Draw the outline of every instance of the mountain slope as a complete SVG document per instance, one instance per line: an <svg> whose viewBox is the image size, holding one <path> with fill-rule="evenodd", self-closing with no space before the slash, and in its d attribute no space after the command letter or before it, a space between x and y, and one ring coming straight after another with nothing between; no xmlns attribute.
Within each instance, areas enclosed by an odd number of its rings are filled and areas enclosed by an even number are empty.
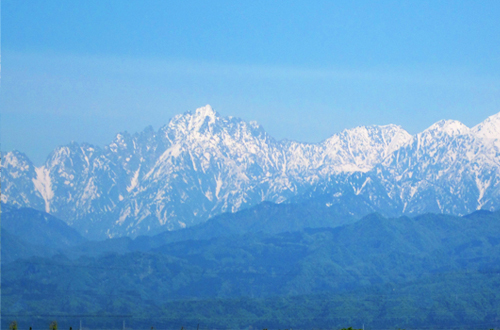
<svg viewBox="0 0 500 330"><path fill-rule="evenodd" d="M73 315L90 314L107 315L112 314L125 315L129 313L138 317L147 311L147 320L164 315L163 307L203 300L241 299L300 299L310 295L330 296L337 303L359 299L366 311L376 310L388 314L382 317L388 322L397 316L389 313L398 303L411 304L418 315L415 321L431 309L442 312L450 311L449 304L456 304L459 296L476 306L473 310L493 312L499 303L496 293L500 260L500 212L479 211L464 217L429 214L417 217L386 218L374 213L357 222L334 228L319 228L277 234L251 233L229 237L180 241L162 245L145 252L136 251L129 253L90 257L86 256L73 260L60 256L49 258L35 257L4 265L2 271L2 312L7 314L34 315L51 315L56 311ZM466 316L459 311L446 316L455 323L465 320L473 323L477 316ZM432 320L420 320L418 324L434 324ZM359 311L345 309L352 317ZM372 322L378 318L370 313ZM392 307L384 310L385 303ZM482 319L488 317L481 311Z"/></svg>
<svg viewBox="0 0 500 330"><path fill-rule="evenodd" d="M221 117L208 105L192 113L188 112L174 117L156 132L150 127L136 134L121 133L108 145L102 148L86 144L73 143L55 149L42 167L34 167L26 156L18 152L7 153L2 160L3 201L14 205L31 207L48 212L62 219L87 237L96 238L148 235L192 226L224 212L234 212L267 201L278 203L303 199L319 198L327 205L345 204L346 209L364 209L362 216L375 211L390 216L431 212L462 215L480 209L494 210L500 207L500 119L500 113L471 129L456 121L441 121L413 137L397 125L359 127L343 131L318 144L310 144L291 141L275 141L258 124L231 117Z"/></svg>
<svg viewBox="0 0 500 330"><path fill-rule="evenodd" d="M51 215L44 212L29 208L15 208L2 204L2 211L1 215L2 223L2 228L8 231L12 234L18 237L23 241L34 245L45 246L55 249L59 249L77 245L86 240L74 229L70 227L63 221Z"/></svg>
<svg viewBox="0 0 500 330"><path fill-rule="evenodd" d="M1 207L2 233L1 251L2 255L1 259L2 263L8 263L20 259L25 259L34 256L43 256L47 257L66 251L70 248L81 244L86 241L76 230L70 227L63 221L51 215L44 212L29 208L16 208L2 203Z"/></svg>
<svg viewBox="0 0 500 330"><path fill-rule="evenodd" d="M347 177L333 176L318 185L297 200L317 198L329 199L338 203L343 201L342 195L346 192L353 192L369 201L374 210L390 216L395 216L403 214L414 215L428 212L463 215L479 209L494 210L500 208L500 136L495 136L496 129L500 130L500 122L498 113L471 129L456 121L441 121L433 125L423 132L415 135L403 146L392 153L368 172L351 174ZM352 209L357 206L351 204Z"/></svg>
<svg viewBox="0 0 500 330"><path fill-rule="evenodd" d="M201 222L218 213L237 210L265 201L281 202L304 191L330 174L357 171L367 171L411 137L400 127L392 125L356 128L339 133L320 144L306 144L288 141L276 141L254 122L248 123L236 118L219 116L209 105L173 118L156 132L150 128L133 135L126 133L118 134L113 142L104 148L74 143L56 149L42 167L32 169L25 177L26 183L18 183L12 160L14 154L5 157L4 176L7 186L2 197L5 202L20 206L33 206L60 217L89 237L135 236L182 228ZM14 190L26 186L25 199Z"/></svg>

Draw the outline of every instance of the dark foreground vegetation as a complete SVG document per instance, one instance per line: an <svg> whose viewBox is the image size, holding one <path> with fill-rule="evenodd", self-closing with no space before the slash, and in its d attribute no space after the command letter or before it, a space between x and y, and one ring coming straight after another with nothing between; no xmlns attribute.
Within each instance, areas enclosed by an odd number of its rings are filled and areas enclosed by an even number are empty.
<svg viewBox="0 0 500 330"><path fill-rule="evenodd" d="M49 330L58 330L58 325L57 321L51 321L49 326ZM18 327L17 321L12 321L9 327L9 330L19 330ZM201 328L199 324L196 326L196 330L217 330L213 328L206 328L202 327ZM194 330L194 328L192 329L181 326L180 329L178 328L172 328L172 330L190 330ZM355 329L351 327L347 327L349 328L343 328L338 330L364 330L364 328L362 329ZM127 327L125 327L125 323L123 323L123 330L127 329L131 329ZM161 329L157 329L153 326L149 329L154 330L159 330ZM38 329L31 327L30 326L29 330L38 330ZM85 330L89 328L85 328L81 327L82 328L78 328L78 330ZM272 330L274 329L269 329L265 328L261 330ZM69 330L73 330L73 326L72 328L70 325ZM251 327L250 327L247 329L255 329ZM404 329L396 329L399 330L406 330ZM229 329L224 329L225 330L231 330ZM285 330L290 330L288 329L282 329ZM219 329L219 330L223 330L223 329ZM162 329L165 330L167 329ZM492 330L494 329L489 329Z"/></svg>
<svg viewBox="0 0 500 330"><path fill-rule="evenodd" d="M146 328L150 325L157 329L182 327L193 330L199 323L204 328L241 329L250 327L257 328L282 329L286 328L301 329L319 328L324 329L338 328L351 324L368 329L425 328L443 329L460 328L487 329L499 326L500 305L498 301L498 290L500 283L497 276L490 276L483 274L454 274L440 276L439 280L432 278L403 285L381 285L373 288L341 294L321 294L257 299L245 298L220 298L216 299L172 301L159 304L137 298L110 296L92 296L74 293L58 299L29 296L23 295L24 299L31 300L28 306L32 313L14 313L2 316L5 327L12 318L17 319L22 328L45 328L51 319L57 318L62 328L77 327L81 319L87 328L102 328L121 329L124 320L127 328ZM51 310L59 310L53 314Z"/></svg>
<svg viewBox="0 0 500 330"><path fill-rule="evenodd" d="M55 241L48 245L43 241L29 244L26 232L16 233L9 223L2 227L2 327L6 329L12 320L16 320L20 329L46 329L48 324L56 318L60 329L78 329L80 320L85 328L136 329L196 329L199 324L200 329L338 329L350 326L368 329L424 328L443 329L461 328L474 329L500 328L500 212L480 211L465 217L459 217L429 214L413 218L403 217L390 219L374 214L353 223L334 228L310 228L274 233L240 230L239 234L224 235L224 231L212 232L209 239L180 239L173 234L148 237L91 242L74 238L69 242ZM43 222L39 222L36 237L44 236Z"/></svg>

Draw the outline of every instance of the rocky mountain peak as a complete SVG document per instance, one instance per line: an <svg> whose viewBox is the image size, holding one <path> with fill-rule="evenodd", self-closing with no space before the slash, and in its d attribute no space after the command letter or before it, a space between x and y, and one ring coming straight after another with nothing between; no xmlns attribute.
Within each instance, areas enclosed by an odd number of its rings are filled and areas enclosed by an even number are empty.
<svg viewBox="0 0 500 330"><path fill-rule="evenodd" d="M446 120L437 123L413 137L398 125L362 126L340 132L320 143L303 143L291 141L275 141L259 124L232 117L221 117L208 105L174 117L156 132L150 127L139 133L121 133L107 146L101 148L82 143L72 143L54 150L43 167L35 167L26 156L18 152L6 153L2 160L2 201L19 206L27 206L47 211L63 219L89 237L97 238L158 233L165 230L175 230L198 223L223 212L233 212L264 201L283 202L324 183L335 184L334 191L339 203L352 203L342 198L344 192L363 199L369 210L390 208L397 213L439 211L458 214L481 208L491 209L500 203L499 147L475 136L498 137L500 114L491 117L471 130L458 121ZM451 187L448 192L441 187Z"/></svg>
<svg viewBox="0 0 500 330"><path fill-rule="evenodd" d="M482 138L495 139L500 139L500 112L496 114L489 117L485 120L472 128L472 132L477 136Z"/></svg>
<svg viewBox="0 0 500 330"><path fill-rule="evenodd" d="M440 135L445 134L449 136L454 136L466 134L471 130L467 126L460 122L456 120L440 120L422 132L423 135L427 135L436 136Z"/></svg>
<svg viewBox="0 0 500 330"><path fill-rule="evenodd" d="M325 153L331 162L336 162L340 159L345 160L340 168L342 171L353 172L360 171L365 172L372 169L375 165L379 163L390 154L411 140L411 135L398 125L386 125L384 126L362 126L345 130L324 141Z"/></svg>
<svg viewBox="0 0 500 330"><path fill-rule="evenodd" d="M203 107L197 108L195 112L195 116L198 117L204 118L207 117L213 118L218 115L208 103L207 105Z"/></svg>

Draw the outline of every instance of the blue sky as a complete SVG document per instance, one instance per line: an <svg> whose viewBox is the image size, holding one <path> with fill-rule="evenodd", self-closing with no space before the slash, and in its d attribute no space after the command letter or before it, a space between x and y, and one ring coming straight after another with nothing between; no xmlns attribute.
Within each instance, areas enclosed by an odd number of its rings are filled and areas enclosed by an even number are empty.
<svg viewBox="0 0 500 330"><path fill-rule="evenodd" d="M41 164L53 148L71 141L88 142L101 146L109 143L118 131L136 132L151 124L156 129L175 115L210 103L220 113L258 121L272 136L308 142L318 142L343 129L363 125L396 123L415 134L441 119L457 119L471 127L500 110L500 1L492 1L131 1L32 1L2 0L2 95L1 128L2 150L18 149L28 154L36 164Z"/></svg>

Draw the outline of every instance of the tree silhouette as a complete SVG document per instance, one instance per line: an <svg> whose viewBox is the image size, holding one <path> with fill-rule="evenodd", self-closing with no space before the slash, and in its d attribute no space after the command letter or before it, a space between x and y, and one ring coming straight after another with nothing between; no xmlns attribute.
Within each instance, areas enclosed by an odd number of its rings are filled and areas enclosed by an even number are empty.
<svg viewBox="0 0 500 330"><path fill-rule="evenodd" d="M18 328L17 321L12 321L9 326L9 329L12 330L17 330Z"/></svg>

